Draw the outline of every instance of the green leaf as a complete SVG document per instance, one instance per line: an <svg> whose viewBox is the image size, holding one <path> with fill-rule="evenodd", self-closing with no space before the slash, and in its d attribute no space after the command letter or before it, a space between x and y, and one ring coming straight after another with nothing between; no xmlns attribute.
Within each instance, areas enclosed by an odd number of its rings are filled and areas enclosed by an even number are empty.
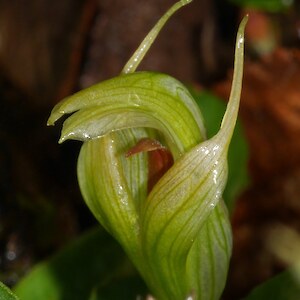
<svg viewBox="0 0 300 300"><path fill-rule="evenodd" d="M14 292L23 300L84 300L89 298L93 288L100 284L102 281L106 281L121 272L128 268L129 262L119 245L102 229L98 228L87 233L73 242L58 254L52 258L39 264L15 287Z"/></svg>
<svg viewBox="0 0 300 300"><path fill-rule="evenodd" d="M223 194L223 198L230 212L233 211L235 202L238 196L246 187L249 183L250 180L248 172L248 165L249 153L247 141L241 124L238 120L232 137L232 138L228 153L228 170L229 168L227 184ZM220 124L226 108L226 103L211 93L204 91L198 93L194 90L192 90L192 94L197 102L203 114L208 137L209 138L216 134L219 129Z"/></svg>
<svg viewBox="0 0 300 300"><path fill-rule="evenodd" d="M263 10L270 12L278 12L288 8L292 6L294 2L294 0L229 0L232 2L243 7L250 7Z"/></svg>
<svg viewBox="0 0 300 300"><path fill-rule="evenodd" d="M277 300L299 300L300 292L300 282L296 280L296 279L293 275L292 271L287 271L283 272L276 276L263 283L254 289L244 300L264 300L268 299Z"/></svg>
<svg viewBox="0 0 300 300"><path fill-rule="evenodd" d="M19 298L15 295L14 294L10 289L1 282L0 283L0 300L18 300Z"/></svg>
<svg viewBox="0 0 300 300"><path fill-rule="evenodd" d="M114 300L118 299L127 300L139 299L142 297L144 299L148 292L148 291L144 283L139 276L135 275L136 276L131 276L120 278L115 279L104 285L99 286L93 290L89 300Z"/></svg>

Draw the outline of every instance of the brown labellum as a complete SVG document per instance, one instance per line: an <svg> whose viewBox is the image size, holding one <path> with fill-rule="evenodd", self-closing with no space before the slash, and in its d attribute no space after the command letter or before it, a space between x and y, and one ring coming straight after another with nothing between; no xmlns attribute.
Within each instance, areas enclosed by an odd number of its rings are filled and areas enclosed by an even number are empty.
<svg viewBox="0 0 300 300"><path fill-rule="evenodd" d="M154 139L146 138L142 138L133 148L129 149L125 155L127 157L137 154L141 152L148 152L148 192L150 192L152 188L156 183L173 164L174 162L171 152L158 141Z"/></svg>

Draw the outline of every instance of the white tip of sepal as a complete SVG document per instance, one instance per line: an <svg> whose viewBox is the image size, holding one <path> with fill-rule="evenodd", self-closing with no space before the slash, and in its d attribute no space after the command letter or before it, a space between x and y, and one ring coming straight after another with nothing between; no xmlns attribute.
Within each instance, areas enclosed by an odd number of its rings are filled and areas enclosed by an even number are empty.
<svg viewBox="0 0 300 300"><path fill-rule="evenodd" d="M182 5L186 5L192 2L194 0L181 0L180 3L181 1Z"/></svg>

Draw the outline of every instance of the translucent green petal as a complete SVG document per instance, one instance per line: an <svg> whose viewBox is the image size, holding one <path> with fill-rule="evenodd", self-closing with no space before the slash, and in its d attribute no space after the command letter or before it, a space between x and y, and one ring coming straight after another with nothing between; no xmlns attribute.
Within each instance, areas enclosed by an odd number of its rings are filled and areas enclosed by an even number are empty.
<svg viewBox="0 0 300 300"><path fill-rule="evenodd" d="M207 222L209 217L220 201L227 179L227 153L237 116L239 104L243 69L244 29L247 19L245 17L240 26L237 37L234 75L231 95L222 123L220 131L212 138L195 147L176 161L174 165L161 179L155 186L148 197L142 217L142 228L143 248L145 259L148 263L148 268L152 274L150 284L152 288L161 299L184 299L190 291L188 282L185 282L186 262L187 256L200 231Z"/></svg>
<svg viewBox="0 0 300 300"><path fill-rule="evenodd" d="M227 174L226 161L226 151L211 140L209 140L194 148L180 159L176 161L174 165L154 187L147 200L144 214L141 218L143 222L142 233L144 251L146 260L150 263L148 267L152 273L153 287L161 287L168 297L164 299L183 299L188 291L183 279L185 271L186 259L189 251L197 237L199 232L218 203L221 197L226 181Z"/></svg>
<svg viewBox="0 0 300 300"><path fill-rule="evenodd" d="M188 255L186 267L187 285L191 295L197 295L193 299L201 300L207 299L216 300L220 299L222 293L226 282L227 274L232 248L232 240L231 225L228 216L227 209L222 200L216 207L208 218L205 224L199 233Z"/></svg>
<svg viewBox="0 0 300 300"><path fill-rule="evenodd" d="M81 110L65 122L61 141L70 138L85 140L93 138L97 138L113 131L130 127L152 127L161 130L166 136L171 148L177 148L180 153L184 152L191 147L205 139L205 132L201 113L197 105L187 89L179 82L175 79L167 75L148 72L140 72L121 76L111 79L79 92L59 103L53 110L48 122L51 125L64 114L72 113ZM173 144L177 146L172 147Z"/></svg>
<svg viewBox="0 0 300 300"><path fill-rule="evenodd" d="M101 138L84 143L82 147L78 161L78 178L81 191L85 201L90 209L98 220L123 246L126 250L130 249L132 253L136 253L139 242L139 211L140 201L145 200L147 193L147 184L148 176L147 159L146 155L142 153L126 159L124 153L140 139L148 135L144 129L138 130L130 130L113 133Z"/></svg>

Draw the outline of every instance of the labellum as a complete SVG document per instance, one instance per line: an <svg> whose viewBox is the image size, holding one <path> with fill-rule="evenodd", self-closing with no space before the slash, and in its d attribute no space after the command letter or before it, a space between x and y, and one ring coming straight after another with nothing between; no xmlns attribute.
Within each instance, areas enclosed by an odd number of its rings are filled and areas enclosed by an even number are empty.
<svg viewBox="0 0 300 300"><path fill-rule="evenodd" d="M148 152L148 194L155 184L169 168L173 165L174 161L171 152L165 147L157 140L152 139L148 138L145 138L140 140L137 144L126 153L126 157L130 157L132 155L142 152Z"/></svg>

